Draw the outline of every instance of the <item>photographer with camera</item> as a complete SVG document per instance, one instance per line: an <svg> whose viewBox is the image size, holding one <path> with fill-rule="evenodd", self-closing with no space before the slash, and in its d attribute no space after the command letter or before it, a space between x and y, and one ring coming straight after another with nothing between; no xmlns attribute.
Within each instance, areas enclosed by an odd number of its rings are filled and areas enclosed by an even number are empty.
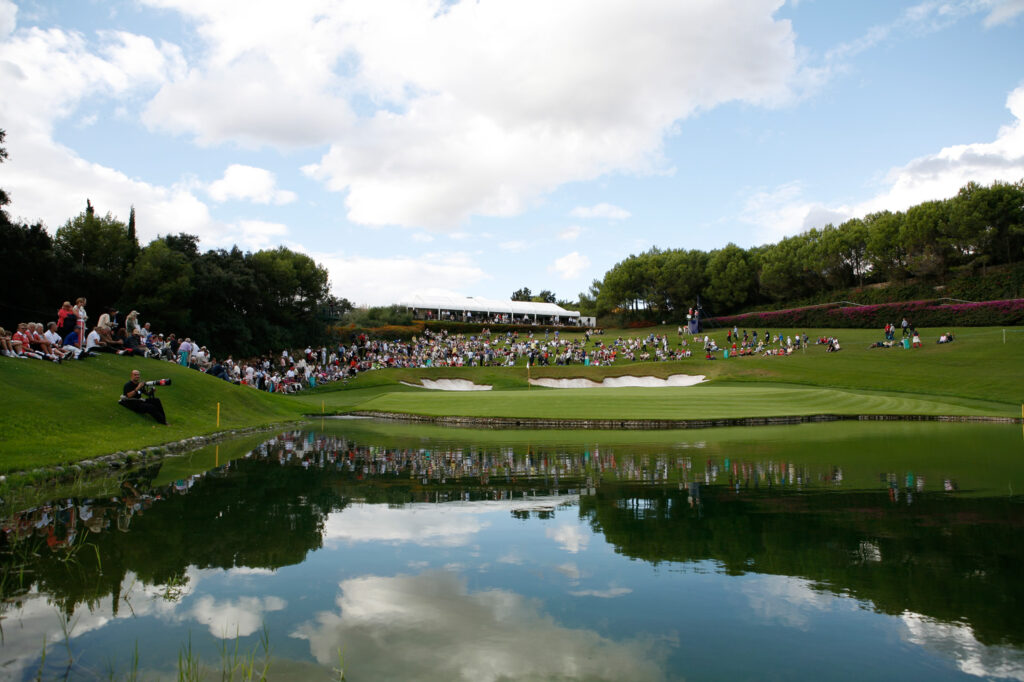
<svg viewBox="0 0 1024 682"><path fill-rule="evenodd" d="M171 384L169 379L154 381L142 382L140 370L132 370L130 381L125 384L119 403L137 413L150 415L161 424L166 425L167 423L163 408L159 399L155 398L155 391L154 386Z"/></svg>

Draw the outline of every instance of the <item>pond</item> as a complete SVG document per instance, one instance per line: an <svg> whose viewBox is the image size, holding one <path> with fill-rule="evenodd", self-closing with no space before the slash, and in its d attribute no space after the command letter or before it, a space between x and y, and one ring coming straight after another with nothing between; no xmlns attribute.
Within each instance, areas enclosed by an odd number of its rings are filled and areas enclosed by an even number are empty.
<svg viewBox="0 0 1024 682"><path fill-rule="evenodd" d="M1024 441L1019 427L987 424L845 423L660 432L471 430L359 420L327 420L282 433L249 436L129 472L104 488L80 484L47 503L12 510L4 521L0 676L11 679L248 679L248 669L268 670L268 679L455 680L903 679L1024 679Z"/></svg>

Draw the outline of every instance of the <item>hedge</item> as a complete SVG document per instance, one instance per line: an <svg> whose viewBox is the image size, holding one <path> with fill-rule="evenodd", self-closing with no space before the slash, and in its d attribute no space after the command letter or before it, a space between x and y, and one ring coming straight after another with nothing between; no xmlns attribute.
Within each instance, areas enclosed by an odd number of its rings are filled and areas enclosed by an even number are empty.
<svg viewBox="0 0 1024 682"><path fill-rule="evenodd" d="M843 306L832 304L784 310L759 312L706 319L705 325L710 327L787 328L882 328L889 322L898 325L904 317L915 327L949 327L1015 325L1024 324L1024 298L976 303L944 303L934 300L924 300L860 306Z"/></svg>

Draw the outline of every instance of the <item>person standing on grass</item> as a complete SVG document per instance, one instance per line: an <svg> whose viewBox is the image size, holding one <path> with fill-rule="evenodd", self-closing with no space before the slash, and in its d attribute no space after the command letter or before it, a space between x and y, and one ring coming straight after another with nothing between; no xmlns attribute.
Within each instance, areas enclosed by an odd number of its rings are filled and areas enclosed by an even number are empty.
<svg viewBox="0 0 1024 682"><path fill-rule="evenodd" d="M906 318L904 316L901 323L902 330L902 334L904 338L908 336L908 330L909 324Z"/></svg>
<svg viewBox="0 0 1024 682"><path fill-rule="evenodd" d="M85 306L87 301L83 296L76 299L76 303L72 310L76 316L76 320L79 343L79 348L86 337L86 322L88 318Z"/></svg>

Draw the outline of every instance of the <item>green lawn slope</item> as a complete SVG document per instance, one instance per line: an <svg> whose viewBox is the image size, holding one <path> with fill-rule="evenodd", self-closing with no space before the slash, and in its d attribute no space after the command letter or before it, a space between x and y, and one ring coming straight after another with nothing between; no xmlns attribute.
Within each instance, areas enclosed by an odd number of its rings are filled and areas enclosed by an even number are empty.
<svg viewBox="0 0 1024 682"><path fill-rule="evenodd" d="M868 349L883 334L872 330L805 330L812 339L838 334L843 351L827 354L823 346L812 345L787 357L745 357L707 361L701 353L679 362L620 362L608 367L531 367L530 377L585 377L598 381L605 377L627 375L665 377L675 374L705 375L707 384L686 388L560 390L529 387L526 368L471 368L399 369L366 373L344 387L333 385L293 398L311 413L339 413L374 410L429 415L536 417L559 418L692 419L813 414L891 414L1020 416L1024 392L1024 329L1009 330L1003 343L1003 329L975 328L954 331L958 339L952 344L936 345L939 330L923 330L923 349ZM401 382L417 383L423 378L454 378L495 386L493 392L438 392L404 386ZM610 330L601 338L609 345L618 337L667 333L674 344L678 344L675 326L642 330ZM725 330L709 332L720 344L725 345ZM788 335L797 330L773 330Z"/></svg>
<svg viewBox="0 0 1024 682"><path fill-rule="evenodd" d="M375 411L440 416L588 419L704 419L827 414L876 414L1020 417L1024 394L1024 329L1003 329L978 328L958 330L955 344L936 346L937 330L923 330L924 349L867 349L882 333L869 330L805 330L812 338L837 333L844 349L834 355L815 345L787 357L753 357L708 361L702 355L670 364L618 362L611 367L531 367L530 376L603 378L624 375L665 377L674 374L703 374L710 381L695 387L563 390L528 387L526 368L446 368L374 371L363 374L346 385L334 384L294 396L277 396L230 384L168 363L108 356L60 365L0 357L0 388L4 401L0 416L0 472L71 462L116 451L163 444L191 436L294 420L306 415ZM171 425L165 427L116 405L131 368L140 367L145 378L171 377L174 385L158 389ZM407 386L424 378L463 378L496 387L490 392L438 392ZM675 326L641 330L609 330L602 339L609 344L618 336L665 333L678 344ZM216 427L216 403L221 403L221 425ZM724 345L725 330L710 333Z"/></svg>
<svg viewBox="0 0 1024 682"><path fill-rule="evenodd" d="M3 397L3 408L0 412L0 471L22 470L40 466L72 462L125 449L135 449L219 431L294 420L300 417L299 405L287 398L234 385L170 363L106 355L79 362L71 361L64 364L0 357L0 393ZM163 404L170 424L163 426L116 404L132 368L141 369L144 379L171 378L173 385L156 389ZM221 403L220 428L217 424L217 402Z"/></svg>

